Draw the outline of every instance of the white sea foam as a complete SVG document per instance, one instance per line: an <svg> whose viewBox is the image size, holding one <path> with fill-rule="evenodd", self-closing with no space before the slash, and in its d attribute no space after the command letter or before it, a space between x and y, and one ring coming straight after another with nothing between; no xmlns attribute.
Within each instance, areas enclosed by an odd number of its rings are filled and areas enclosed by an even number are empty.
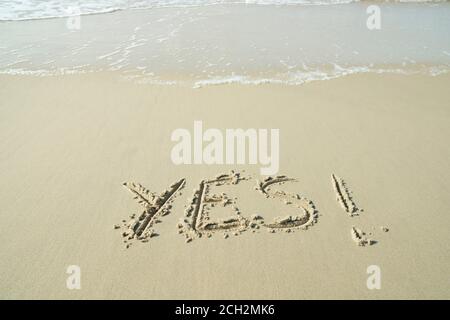
<svg viewBox="0 0 450 320"><path fill-rule="evenodd" d="M185 7L226 4L275 5L329 5L346 4L355 2L359 2L362 0L91 0L83 1L61 0L4 0L0 2L0 21L12 21L36 19L43 19L95 14L109 13L121 10L132 9L144 9L162 7ZM390 2L409 2L413 3L424 2L446 2L449 0L390 0Z"/></svg>
<svg viewBox="0 0 450 320"><path fill-rule="evenodd" d="M376 74L417 75L425 75L433 77L449 73L450 69L446 66L422 66L421 68L409 69L394 68L372 67L365 66L361 67L342 67L335 64L334 69L322 70L308 70L289 73L271 77L259 77L244 75L232 74L227 76L215 77L207 77L202 79L178 80L165 80L158 77L151 73L141 73L137 72L134 74L122 75L122 80L131 81L138 84L163 85L161 86L174 85L187 86L197 89L208 86L227 85L235 84L244 85L260 85L271 84L297 86L317 81L331 80L355 74L371 73ZM55 76L85 74L96 72L100 70L95 70L83 69L84 65L72 68L61 68L52 70L48 69L30 70L19 68L12 68L0 70L0 74L34 76L44 77Z"/></svg>
<svg viewBox="0 0 450 320"><path fill-rule="evenodd" d="M448 73L450 70L445 66L434 66L408 70L404 69L392 68L355 67L344 68L336 65L334 70L323 71L319 70L296 72L291 74L285 75L279 78L254 78L243 75L234 75L223 77L218 77L199 80L194 82L193 87L198 88L215 85L235 84L254 85L271 84L294 85L301 85L315 81L330 80L354 74L368 73L381 74L415 75L419 74L431 76L437 76Z"/></svg>
<svg viewBox="0 0 450 320"><path fill-rule="evenodd" d="M13 75L19 75L34 76L45 77L52 76L67 75L84 74L89 73L95 71L84 70L80 69L84 66L80 66L77 68L61 68L54 70L43 69L33 70L29 70L21 68L12 68L0 70L0 74Z"/></svg>

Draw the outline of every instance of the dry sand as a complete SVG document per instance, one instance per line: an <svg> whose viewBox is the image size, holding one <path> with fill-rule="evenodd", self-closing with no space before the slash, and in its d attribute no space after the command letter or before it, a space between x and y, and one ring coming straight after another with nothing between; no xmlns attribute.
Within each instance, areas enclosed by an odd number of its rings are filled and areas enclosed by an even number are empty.
<svg viewBox="0 0 450 320"><path fill-rule="evenodd" d="M0 298L88 299L92 298L185 299L212 299L409 298L450 298L449 272L450 146L447 140L450 133L450 76L356 75L299 86L263 85L259 86L225 85L197 89L175 86L140 85L118 79L113 73L48 77L0 76ZM269 196L257 188L259 166L173 165L170 159L171 133L176 128L192 128L193 120L202 120L207 128L280 128L280 174L298 180L281 186ZM143 242L132 239L128 250L124 242L122 222L142 213L142 209L123 185L124 181L142 183L141 191L148 189L147 200L155 193L156 198L165 190L171 190L164 212L151 222L152 233ZM204 182L231 170L252 178L220 186L212 185L211 194L204 197L211 220L222 220L203 229L189 242L177 224L185 218L185 208L192 204L192 193ZM66 267L77 264L81 269L81 290L67 290L66 285ZM369 290L366 285L367 269L372 264L381 268L381 290ZM301 227L306 220L288 217L303 209L317 215L306 231ZM244 220L238 223L229 217L240 215ZM169 186L178 181L183 182L172 191ZM288 200L283 192L298 197ZM232 230L222 230L228 224Z"/></svg>

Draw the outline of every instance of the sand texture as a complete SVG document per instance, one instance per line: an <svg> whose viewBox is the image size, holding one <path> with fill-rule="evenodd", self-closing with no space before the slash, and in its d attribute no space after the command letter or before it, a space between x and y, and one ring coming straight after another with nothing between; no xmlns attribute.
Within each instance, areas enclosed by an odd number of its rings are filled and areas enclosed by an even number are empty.
<svg viewBox="0 0 450 320"><path fill-rule="evenodd" d="M114 73L43 77L0 75L0 298L89 299L95 298L178 299L350 299L450 298L449 272L450 178L450 76L355 75L297 86L277 85L225 85L198 87L140 84L120 79ZM260 176L259 165L174 165L170 157L172 147L171 132L178 128L191 129L195 120L201 120L207 128L278 128L280 133L280 171L274 176ZM81 267L81 290L66 289L67 268L70 264ZM372 265L380 266L382 289L370 290L366 287L367 268Z"/></svg>

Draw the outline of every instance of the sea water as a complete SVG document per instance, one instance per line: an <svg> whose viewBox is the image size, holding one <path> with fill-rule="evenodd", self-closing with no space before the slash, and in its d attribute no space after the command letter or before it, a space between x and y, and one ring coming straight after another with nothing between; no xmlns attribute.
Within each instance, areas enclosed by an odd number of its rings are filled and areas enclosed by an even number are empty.
<svg viewBox="0 0 450 320"><path fill-rule="evenodd" d="M421 73L433 76L450 71L450 2L374 2L338 0L263 0L235 1L157 0L111 0L65 1L9 0L0 2L0 73L39 75L109 71L117 72L127 78L145 82L168 84L186 81L195 86L236 82L245 83L275 83L300 84L315 80L324 80L361 72L410 74ZM373 11L368 7L375 5L379 12L379 28L372 29L367 25Z"/></svg>

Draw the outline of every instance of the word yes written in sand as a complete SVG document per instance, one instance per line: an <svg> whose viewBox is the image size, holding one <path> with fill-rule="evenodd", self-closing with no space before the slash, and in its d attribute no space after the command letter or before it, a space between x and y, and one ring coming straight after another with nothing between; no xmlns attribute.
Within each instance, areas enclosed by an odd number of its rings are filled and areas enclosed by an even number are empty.
<svg viewBox="0 0 450 320"><path fill-rule="evenodd" d="M244 176L232 170L230 173L218 175L211 179L205 179L201 181L185 207L184 216L177 225L178 234L183 234L187 243L199 238L209 238L216 233L222 233L225 239L232 235L236 236L248 230L255 232L265 228L270 234L283 231L289 233L298 230L306 230L318 222L318 213L314 202L296 193L291 193L281 190L272 190L273 186L297 181L286 176L278 176L268 177L261 181L249 176ZM160 219L171 212L173 200L180 194L186 182L184 178L174 183L160 194L153 193L140 184L130 183L123 184L133 195L135 200L142 206L143 210L141 214L132 214L129 221L122 219L122 225L115 225L114 229L122 229L122 235L127 248L131 246L135 241L148 242L151 237L158 236L153 227L162 221ZM255 190L265 198L277 199L286 206L291 206L296 213L275 218L271 221L267 221L263 216L254 214L249 217L242 214L237 205L237 198L233 198L224 193L213 193L210 187L230 186L251 181L256 181ZM356 207L350 191L342 179L333 174L331 181L338 201L345 212L351 217L358 216L361 210ZM352 226L350 234L353 241L360 246L372 245L376 242L368 238L362 230ZM221 207L227 207L231 215L224 219L215 219L209 214Z"/></svg>

